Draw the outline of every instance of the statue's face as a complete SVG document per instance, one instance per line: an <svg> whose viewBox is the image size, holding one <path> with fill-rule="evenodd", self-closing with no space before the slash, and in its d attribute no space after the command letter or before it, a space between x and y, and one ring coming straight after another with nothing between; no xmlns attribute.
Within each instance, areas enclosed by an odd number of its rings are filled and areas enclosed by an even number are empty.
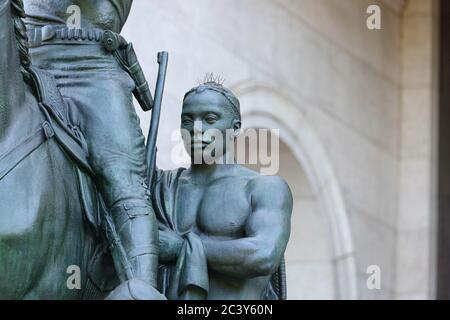
<svg viewBox="0 0 450 320"><path fill-rule="evenodd" d="M198 160L209 158L218 159L224 155L240 129L241 124L232 111L229 101L219 93L209 90L198 93L192 93L184 100L181 118L181 126L184 144L187 152L191 156L191 160L198 164Z"/></svg>

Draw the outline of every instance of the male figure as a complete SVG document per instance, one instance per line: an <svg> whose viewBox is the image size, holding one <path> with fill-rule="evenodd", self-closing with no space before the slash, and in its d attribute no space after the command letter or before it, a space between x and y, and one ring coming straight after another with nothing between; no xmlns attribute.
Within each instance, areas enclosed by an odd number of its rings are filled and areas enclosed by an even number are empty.
<svg viewBox="0 0 450 320"><path fill-rule="evenodd" d="M271 276L277 270L285 250L290 232L290 219L293 202L289 186L279 177L264 177L233 162L231 148L241 127L241 121L239 101L230 90L214 82L208 82L191 90L185 95L181 119L181 127L186 148L191 157L190 169L180 169L173 171L159 171L153 189L153 203L160 225L160 261L159 288L170 299L263 299L267 292ZM213 157L206 162L206 152ZM218 132L225 138L221 141L218 137ZM227 135L227 130L233 133Z"/></svg>
<svg viewBox="0 0 450 320"><path fill-rule="evenodd" d="M144 281L147 285L155 287L158 261L157 245L158 238L156 221L144 180L146 168L144 139L132 101L132 93L137 87L130 76L131 70L125 71L114 55L119 44L112 41L108 43L104 41L105 31L110 29L111 40L122 40L115 32L120 32L130 11L132 0L24 0L31 47L30 51L34 65L53 74L58 87L69 106L69 117L73 125L85 136L92 166L98 178L97 184L111 214L117 231L132 268L132 278ZM65 24L71 13L68 8L74 5L80 7L81 29L69 29ZM116 297L125 297L116 292Z"/></svg>

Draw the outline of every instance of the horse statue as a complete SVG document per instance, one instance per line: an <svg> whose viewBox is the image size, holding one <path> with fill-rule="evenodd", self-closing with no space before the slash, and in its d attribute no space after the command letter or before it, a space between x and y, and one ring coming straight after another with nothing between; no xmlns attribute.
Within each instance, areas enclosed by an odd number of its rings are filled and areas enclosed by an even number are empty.
<svg viewBox="0 0 450 320"><path fill-rule="evenodd" d="M51 76L33 67L30 61L25 26L22 20L24 13L22 0L0 0L0 205L0 299L84 299L101 298L107 283L100 278L114 273L113 263L95 263L101 252L105 252L104 230L101 226L101 210L92 172L87 161L85 143L68 119L68 106L61 97ZM93 281L91 275L96 273L101 275L98 282ZM113 289L117 282L108 289Z"/></svg>

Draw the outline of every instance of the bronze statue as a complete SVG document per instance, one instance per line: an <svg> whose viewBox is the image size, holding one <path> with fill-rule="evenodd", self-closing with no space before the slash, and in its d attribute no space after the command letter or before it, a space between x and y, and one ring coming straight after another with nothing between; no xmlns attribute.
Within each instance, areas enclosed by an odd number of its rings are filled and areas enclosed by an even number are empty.
<svg viewBox="0 0 450 320"><path fill-rule="evenodd" d="M26 22L23 0L0 0L0 204L0 299L165 299L155 287L170 299L285 299L284 265L283 256L289 238L292 196L286 183L278 177L264 177L235 163L230 148L241 127L240 105L235 95L221 84L210 81L191 90L184 96L181 123L186 149L192 160L190 168L167 171L155 169L156 139L167 65L167 53L158 54L159 71L154 101L132 47L118 33L125 22L131 6L131 0L24 0L27 11ZM133 94L145 111L152 109L152 122L146 147L132 101ZM80 30L65 26L66 7L77 4L83 13ZM79 268L82 286L76 289L67 287L68 271L72 266ZM222 140L208 133L213 130L220 133ZM213 162L206 161L206 153L212 149L211 158Z"/></svg>
<svg viewBox="0 0 450 320"><path fill-rule="evenodd" d="M5 203L0 210L2 226L0 233L1 297L15 299L81 299L104 298L118 283L117 276L123 283L108 297L112 299L163 299L156 289L157 247L157 231L145 181L145 148L137 117L133 108L131 96L133 91L146 109L152 106L151 95L132 49L120 36L108 30L102 33L97 29L70 31L67 35L63 26L26 30L23 20L25 14L23 0L1 0L1 36L0 131L0 199ZM73 291L66 284L71 265L80 269L83 287ZM53 38L39 38L43 46L38 45L36 36L43 30L54 30ZM99 63L84 67L75 61L88 56ZM98 110L106 107L113 108L100 114ZM93 143L99 143L94 154L92 147ZM53 56L56 66L48 63ZM32 60L29 51L30 44L33 48ZM65 68L58 68L57 62L62 63ZM97 195L96 184L102 193ZM107 124L101 117L109 117ZM74 42L80 31L82 36ZM45 57L38 54L47 51ZM121 135L114 134L121 130Z"/></svg>
<svg viewBox="0 0 450 320"><path fill-rule="evenodd" d="M151 206L145 181L146 173L144 137L140 128L139 121L132 102L133 92L145 110L151 109L153 102L147 83L131 46L118 34L125 22L132 4L132 0L95 0L89 1L67 0L24 0L25 5L31 58L34 65L52 74L62 95L69 105L68 116L77 133L86 139L90 162L96 175L96 183L105 202L107 211L111 213L114 226L127 257L116 257L120 254L113 254L115 264L121 280L141 279L155 288L158 260L157 244L158 238L156 220ZM80 8L81 18L81 28L77 29L66 27L67 9L70 5L76 5Z"/></svg>
<svg viewBox="0 0 450 320"><path fill-rule="evenodd" d="M92 181L93 173L88 162L83 140L79 139L69 127L65 115L66 107L51 76L47 73L32 67L28 54L25 27L21 19L24 15L22 0L0 0L0 209L0 299L88 299L102 294L87 282L89 265L97 250L101 250L100 214L96 205L97 200L95 187ZM72 265L79 266L83 287L79 290L71 290L66 286L67 270ZM115 271L105 267L102 271L106 277Z"/></svg>
<svg viewBox="0 0 450 320"><path fill-rule="evenodd" d="M280 266L290 234L290 219L293 201L289 187L281 178L262 176L233 162L229 151L241 127L240 103L233 93L220 84L210 81L191 90L184 97L181 122L186 149L190 155L192 164L189 169L180 169L172 171L159 171L152 189L154 207L160 226L160 258L159 289L170 299L275 299L280 298L274 287L272 278ZM211 153L214 162L194 161L200 153L200 160L206 149L216 150ZM208 130L215 130L221 133L223 140L210 138ZM233 133L227 135L227 130Z"/></svg>

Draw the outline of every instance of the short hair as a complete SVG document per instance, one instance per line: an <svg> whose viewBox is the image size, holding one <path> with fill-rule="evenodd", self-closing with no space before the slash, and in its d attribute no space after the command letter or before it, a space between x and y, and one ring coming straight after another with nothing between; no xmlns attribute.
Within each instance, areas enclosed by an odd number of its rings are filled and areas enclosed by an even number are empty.
<svg viewBox="0 0 450 320"><path fill-rule="evenodd" d="M214 79L208 80L201 84L195 87L190 90L184 95L183 102L184 103L188 96L192 94L198 94L208 90L215 92L225 97L228 102L229 107L234 117L240 121L241 121L240 104L238 99L231 90L225 87L221 83Z"/></svg>

